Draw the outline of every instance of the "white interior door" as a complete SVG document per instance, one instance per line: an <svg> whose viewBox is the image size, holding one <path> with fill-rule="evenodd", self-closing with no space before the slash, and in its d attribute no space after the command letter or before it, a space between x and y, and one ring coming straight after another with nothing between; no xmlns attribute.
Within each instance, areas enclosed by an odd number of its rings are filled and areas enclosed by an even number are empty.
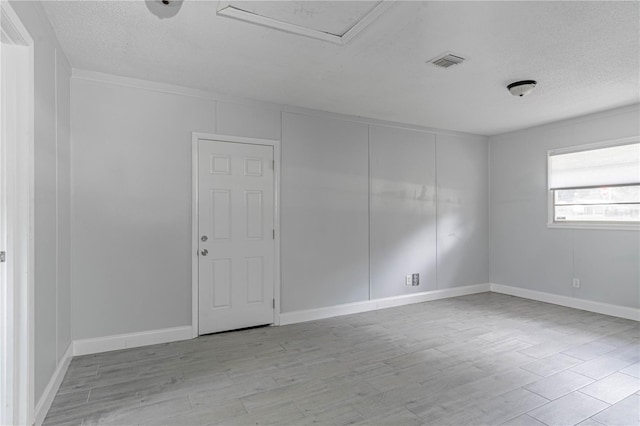
<svg viewBox="0 0 640 426"><path fill-rule="evenodd" d="M199 242L198 271L198 312L199 334L204 334L274 323L274 262L275 256L274 223L274 187L273 146L218 141L198 140L198 219Z"/></svg>

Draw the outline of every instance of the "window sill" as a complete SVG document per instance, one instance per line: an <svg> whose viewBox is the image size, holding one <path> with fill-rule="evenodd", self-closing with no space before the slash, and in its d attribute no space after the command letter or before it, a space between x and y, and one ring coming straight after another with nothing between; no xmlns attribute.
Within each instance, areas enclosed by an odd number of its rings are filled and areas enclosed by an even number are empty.
<svg viewBox="0 0 640 426"><path fill-rule="evenodd" d="M597 230L611 230L634 231L640 231L640 224L632 223L614 223L608 222L604 223L586 222L585 223L579 222L552 222L547 224L547 227L551 229L574 229Z"/></svg>

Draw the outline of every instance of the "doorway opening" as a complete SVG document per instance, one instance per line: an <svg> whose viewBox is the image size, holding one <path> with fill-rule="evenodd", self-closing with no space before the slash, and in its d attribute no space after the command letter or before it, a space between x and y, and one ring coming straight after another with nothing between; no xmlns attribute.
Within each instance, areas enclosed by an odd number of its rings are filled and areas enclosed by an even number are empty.
<svg viewBox="0 0 640 426"><path fill-rule="evenodd" d="M0 424L31 424L34 412L33 377L33 317L34 217L33 213L34 179L34 150L33 133L34 101L33 40L13 9L7 1L0 1L0 81L0 305Z"/></svg>

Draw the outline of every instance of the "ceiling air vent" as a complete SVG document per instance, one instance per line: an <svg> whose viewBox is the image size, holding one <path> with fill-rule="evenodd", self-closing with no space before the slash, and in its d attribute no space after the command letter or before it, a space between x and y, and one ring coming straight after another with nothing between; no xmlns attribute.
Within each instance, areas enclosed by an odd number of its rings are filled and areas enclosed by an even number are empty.
<svg viewBox="0 0 640 426"><path fill-rule="evenodd" d="M448 68L452 66L457 65L465 61L464 57L450 53L446 53L448 54L441 55L435 58L428 61L430 63L436 66L443 68Z"/></svg>

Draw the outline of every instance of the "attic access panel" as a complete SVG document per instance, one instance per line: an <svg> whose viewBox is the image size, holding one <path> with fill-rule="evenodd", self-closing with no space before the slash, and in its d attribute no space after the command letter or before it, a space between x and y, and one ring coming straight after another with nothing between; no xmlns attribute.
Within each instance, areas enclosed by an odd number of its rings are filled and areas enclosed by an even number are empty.
<svg viewBox="0 0 640 426"><path fill-rule="evenodd" d="M259 25L295 34L343 45L347 43L391 6L394 0L369 1L220 1L216 15L224 16Z"/></svg>

